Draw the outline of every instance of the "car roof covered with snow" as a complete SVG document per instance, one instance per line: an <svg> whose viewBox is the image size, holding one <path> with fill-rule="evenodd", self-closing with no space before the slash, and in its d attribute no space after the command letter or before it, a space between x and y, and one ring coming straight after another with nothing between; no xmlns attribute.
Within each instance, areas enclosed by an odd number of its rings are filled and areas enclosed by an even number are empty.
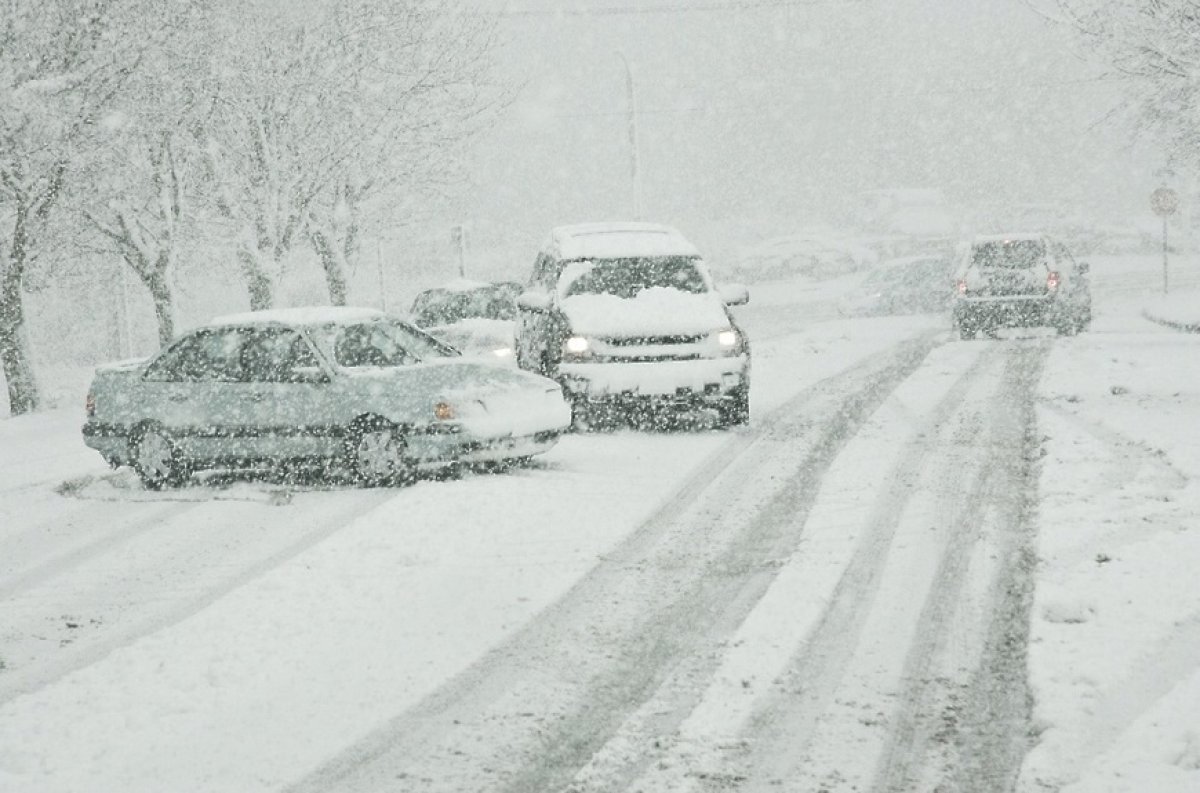
<svg viewBox="0 0 1200 793"><path fill-rule="evenodd" d="M700 252L678 230L666 225L637 222L610 222L569 225L554 228L542 251L563 260L627 258L653 256L675 256L698 257Z"/></svg>
<svg viewBox="0 0 1200 793"><path fill-rule="evenodd" d="M972 244L998 243L1024 241L1035 241L1042 242L1046 240L1046 235L1038 232L1016 232L1018 233L996 234L986 234L976 235L972 240Z"/></svg>
<svg viewBox="0 0 1200 793"><path fill-rule="evenodd" d="M362 307L309 306L292 308L254 311L216 317L204 325L211 327L277 324L284 325L317 325L359 322L387 318L386 314L380 310Z"/></svg>

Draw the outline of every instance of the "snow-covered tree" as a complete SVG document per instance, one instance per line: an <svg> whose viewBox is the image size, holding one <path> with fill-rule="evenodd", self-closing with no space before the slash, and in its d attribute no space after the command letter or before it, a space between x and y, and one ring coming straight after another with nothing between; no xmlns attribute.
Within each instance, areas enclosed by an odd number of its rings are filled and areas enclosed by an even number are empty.
<svg viewBox="0 0 1200 793"><path fill-rule="evenodd" d="M1105 64L1113 78L1121 80L1126 88L1124 110L1132 113L1141 128L1151 133L1165 146L1171 158L1180 162L1200 163L1200 5L1194 0L1044 0L1031 3L1049 18L1072 27L1081 35L1090 53Z"/></svg>
<svg viewBox="0 0 1200 793"><path fill-rule="evenodd" d="M114 251L148 291L154 306L160 343L166 344L175 335L175 299L172 288L173 272L181 246L198 219L199 207L192 201L200 139L198 131L211 104L206 98L204 64L198 53L208 51L202 5L171 0L159 0L156 18L168 34L143 56L141 65L114 108L101 122L103 147L91 166L89 199L81 209L91 228L99 234L108 249Z"/></svg>
<svg viewBox="0 0 1200 793"><path fill-rule="evenodd" d="M124 35L139 0L0 0L0 357L13 415L37 409L39 396L26 338L24 296L27 278L36 264L45 236L53 232L54 217L67 184L94 146L98 120L105 114L139 62L141 48Z"/></svg>
<svg viewBox="0 0 1200 793"><path fill-rule="evenodd" d="M371 206L378 208L392 189L427 189L449 174L456 147L480 124L498 96L486 83L495 17L472 12L457 3L420 0L311 0L299 11L261 3L251 14L241 14L219 38L230 43L212 59L216 99L206 147L215 203L222 215L239 226L238 261L254 309L273 305L276 286L297 243L307 239L322 262L332 303L345 303L347 268L357 253L363 215Z"/></svg>

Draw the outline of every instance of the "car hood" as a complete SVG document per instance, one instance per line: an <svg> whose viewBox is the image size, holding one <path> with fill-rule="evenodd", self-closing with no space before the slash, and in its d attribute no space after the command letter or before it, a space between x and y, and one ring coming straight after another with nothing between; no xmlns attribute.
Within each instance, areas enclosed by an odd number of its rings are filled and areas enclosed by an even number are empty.
<svg viewBox="0 0 1200 793"><path fill-rule="evenodd" d="M610 295L574 295L561 300L560 309L565 316L573 333L586 336L611 337L631 337L665 335L700 334L728 327L730 323L722 303L715 293L689 293L667 288L654 288L644 290L631 299Z"/></svg>

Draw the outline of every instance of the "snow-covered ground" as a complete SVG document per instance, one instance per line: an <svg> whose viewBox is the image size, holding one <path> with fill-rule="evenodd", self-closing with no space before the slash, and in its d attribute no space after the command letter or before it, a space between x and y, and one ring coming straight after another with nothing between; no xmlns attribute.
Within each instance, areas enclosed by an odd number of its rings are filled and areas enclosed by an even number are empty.
<svg viewBox="0 0 1200 793"><path fill-rule="evenodd" d="M499 649L519 659L525 629L550 618L597 567L630 570L669 591L689 554L614 559L646 525L753 502L774 521L802 515L798 546L754 555L755 597L694 656L654 661L665 669L643 701L597 703L613 731L568 777L582 791L636 779L644 790L738 789L737 765L752 759L779 768L777 778L845 791L872 787L875 766L894 765L913 783L937 779L940 744L904 746L927 704L982 723L936 687L978 662L977 627L990 619L992 581L1012 551L1003 532L1023 507L1004 464L1022 453L1012 412L1034 406L1003 397L1022 383L1037 399L1034 591L1027 666L1035 731L1017 783L1020 791L1192 791L1200 789L1200 550L1200 457L1193 431L1200 422L1200 336L1173 331L1141 316L1153 300L1154 258L1095 258L1096 321L1091 332L1069 340L1018 332L999 342L951 340L943 316L838 320L832 307L839 285L774 285L743 311L755 351L753 424L736 433L617 433L570 436L529 468L390 490L294 487L268 480L215 478L162 494L142 492L126 471L110 472L80 441L78 407L0 422L0 791L268 791L307 781L308 789L337 789L316 772L336 758L386 756L388 725L455 681L488 674L478 665ZM908 338L920 347L914 370L893 371L875 406L837 405L839 373L887 369L887 352ZM517 722L554 735L556 690L540 689L509 705ZM471 740L514 734L514 722L489 718L460 727ZM546 630L551 639L604 648L603 625L571 624L577 638ZM852 436L821 440L821 409L837 421L860 408L868 417L844 424ZM786 769L795 759L779 737L805 736L808 767ZM478 750L484 760L516 761L520 754L499 743ZM592 609L636 609L637 602L614 591ZM699 567L722 581L740 572L707 562ZM415 780L413 789L453 790L448 780ZM619 771L651 746L655 762ZM763 776L745 783L750 790L782 789ZM795 667L797 649L808 647L811 667ZM807 469L808 446L828 470ZM520 685L485 700L519 699ZM841 618L824 610L839 600L849 604ZM978 492L961 513L957 498Z"/></svg>
<svg viewBox="0 0 1200 793"><path fill-rule="evenodd" d="M1171 331L1138 317L1140 312L1192 322L1200 321L1200 306L1181 295L1166 303L1158 296L1117 293L1100 302L1093 332L1058 344L1045 369L1038 417L1046 455L1042 462L1038 541L1039 571L1031 628L1030 667L1037 744L1026 760L1020 788L1025 793L1045 790L1178 792L1200 790L1200 589L1196 586L1200 549L1200 335Z"/></svg>

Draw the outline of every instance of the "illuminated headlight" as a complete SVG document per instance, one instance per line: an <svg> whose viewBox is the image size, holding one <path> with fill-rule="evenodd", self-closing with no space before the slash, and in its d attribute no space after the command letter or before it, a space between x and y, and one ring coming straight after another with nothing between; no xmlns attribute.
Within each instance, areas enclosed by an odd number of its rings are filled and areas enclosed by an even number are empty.
<svg viewBox="0 0 1200 793"><path fill-rule="evenodd" d="M728 329L717 332L716 336L718 344L722 349L729 350L739 345L740 339L738 332L732 329Z"/></svg>
<svg viewBox="0 0 1200 793"><path fill-rule="evenodd" d="M498 358L504 359L512 357L514 354L514 350L510 347L503 347L492 350L493 355Z"/></svg>
<svg viewBox="0 0 1200 793"><path fill-rule="evenodd" d="M576 355L581 355L589 351L590 347L590 343L587 338L579 336L572 336L567 339L564 346L566 352Z"/></svg>

